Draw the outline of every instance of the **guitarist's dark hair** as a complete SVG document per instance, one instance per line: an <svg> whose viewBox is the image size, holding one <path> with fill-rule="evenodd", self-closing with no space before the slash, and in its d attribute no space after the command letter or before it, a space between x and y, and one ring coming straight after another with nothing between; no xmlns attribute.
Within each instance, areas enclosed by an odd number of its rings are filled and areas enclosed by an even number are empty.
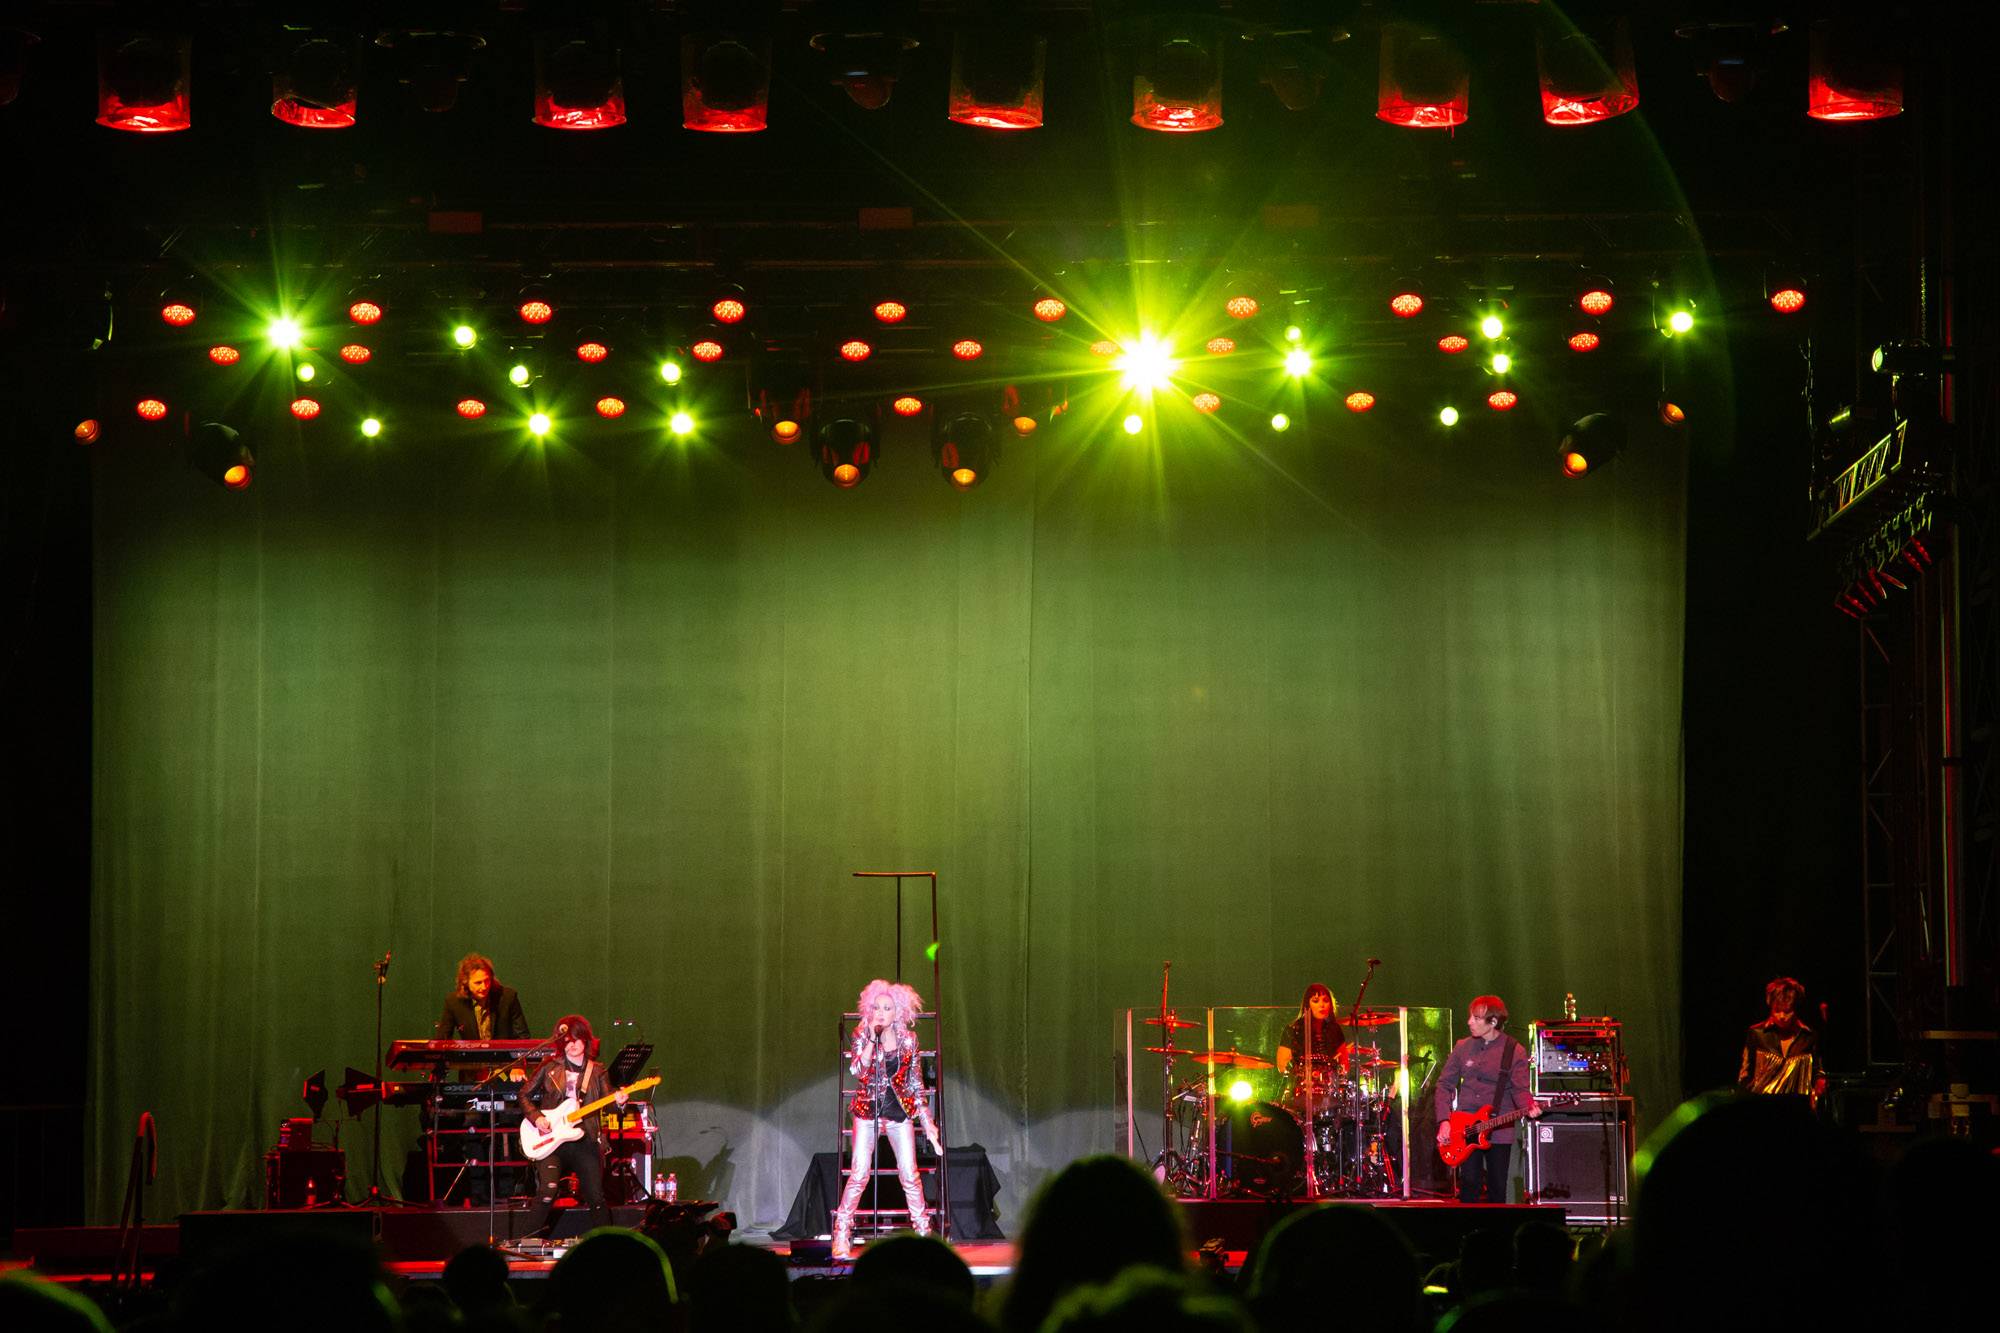
<svg viewBox="0 0 2000 1333"><path fill-rule="evenodd" d="M1495 1027L1504 1031L1509 1017L1505 1002L1499 996L1489 995L1474 997L1470 1004L1468 1012L1484 1009Z"/></svg>
<svg viewBox="0 0 2000 1333"><path fill-rule="evenodd" d="M580 1015L571 1014L560 1019L555 1030L556 1055L560 1059L566 1059L566 1045L569 1040L580 1039L585 1043L585 1060L595 1059L599 1050L599 1044L587 1019Z"/></svg>

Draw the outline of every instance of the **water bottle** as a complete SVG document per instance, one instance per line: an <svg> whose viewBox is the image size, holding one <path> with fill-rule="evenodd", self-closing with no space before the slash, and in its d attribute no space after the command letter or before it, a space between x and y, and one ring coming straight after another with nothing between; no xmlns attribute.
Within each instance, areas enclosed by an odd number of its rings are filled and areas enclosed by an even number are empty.
<svg viewBox="0 0 2000 1333"><path fill-rule="evenodd" d="M676 1203L678 1198L678 1183L676 1173L669 1172L664 1187L663 1200L668 1203Z"/></svg>
<svg viewBox="0 0 2000 1333"><path fill-rule="evenodd" d="M1575 997L1573 993L1565 993L1563 1005L1563 1014L1565 1021L1575 1022L1577 1017L1577 1006Z"/></svg>

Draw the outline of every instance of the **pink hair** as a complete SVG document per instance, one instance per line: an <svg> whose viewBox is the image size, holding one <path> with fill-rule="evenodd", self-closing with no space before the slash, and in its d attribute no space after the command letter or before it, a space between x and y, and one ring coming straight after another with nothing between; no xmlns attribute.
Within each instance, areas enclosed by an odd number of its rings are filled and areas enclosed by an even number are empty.
<svg viewBox="0 0 2000 1333"><path fill-rule="evenodd" d="M857 1011L865 1019L878 999L886 995L894 1001L897 1021L904 1027L911 1026L923 1007L919 993L910 985L878 978L870 981L860 992L857 1003Z"/></svg>

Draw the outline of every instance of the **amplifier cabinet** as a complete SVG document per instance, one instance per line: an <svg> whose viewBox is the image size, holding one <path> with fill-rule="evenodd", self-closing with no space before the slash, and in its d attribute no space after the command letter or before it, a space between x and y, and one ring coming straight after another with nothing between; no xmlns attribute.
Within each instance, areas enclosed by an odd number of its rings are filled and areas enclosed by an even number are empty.
<svg viewBox="0 0 2000 1333"><path fill-rule="evenodd" d="M1628 1220L1630 1212L1629 1188L1634 1132L1631 1098L1599 1098L1581 1107L1547 1112L1527 1124L1527 1202L1563 1205L1572 1224L1610 1223Z"/></svg>
<svg viewBox="0 0 2000 1333"><path fill-rule="evenodd" d="M301 1209L345 1200L345 1155L343 1149L316 1146L303 1149L275 1149L265 1153L265 1207L272 1209Z"/></svg>

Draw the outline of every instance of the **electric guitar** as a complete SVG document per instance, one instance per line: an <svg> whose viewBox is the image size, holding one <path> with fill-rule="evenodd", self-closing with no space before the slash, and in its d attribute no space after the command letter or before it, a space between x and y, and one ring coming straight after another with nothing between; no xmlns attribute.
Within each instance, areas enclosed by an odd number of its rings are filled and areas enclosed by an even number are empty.
<svg viewBox="0 0 2000 1333"><path fill-rule="evenodd" d="M1475 1151L1490 1148L1490 1133L1528 1115L1526 1107L1495 1116L1489 1103L1475 1111L1452 1111L1449 1116L1450 1137L1438 1144L1439 1156L1449 1166L1456 1169ZM1537 1103L1537 1109L1558 1109L1576 1104L1578 1097L1573 1093L1554 1094Z"/></svg>
<svg viewBox="0 0 2000 1333"><path fill-rule="evenodd" d="M532 1119L524 1117L519 1128L519 1139L524 1156L531 1161L540 1161L553 1154L561 1144L582 1139L585 1133L581 1122L588 1116L615 1102L619 1093L630 1093L651 1088L662 1082L660 1076L651 1076L580 1107L574 1098L567 1098L557 1106L542 1112L548 1126L546 1130L537 1129Z"/></svg>

